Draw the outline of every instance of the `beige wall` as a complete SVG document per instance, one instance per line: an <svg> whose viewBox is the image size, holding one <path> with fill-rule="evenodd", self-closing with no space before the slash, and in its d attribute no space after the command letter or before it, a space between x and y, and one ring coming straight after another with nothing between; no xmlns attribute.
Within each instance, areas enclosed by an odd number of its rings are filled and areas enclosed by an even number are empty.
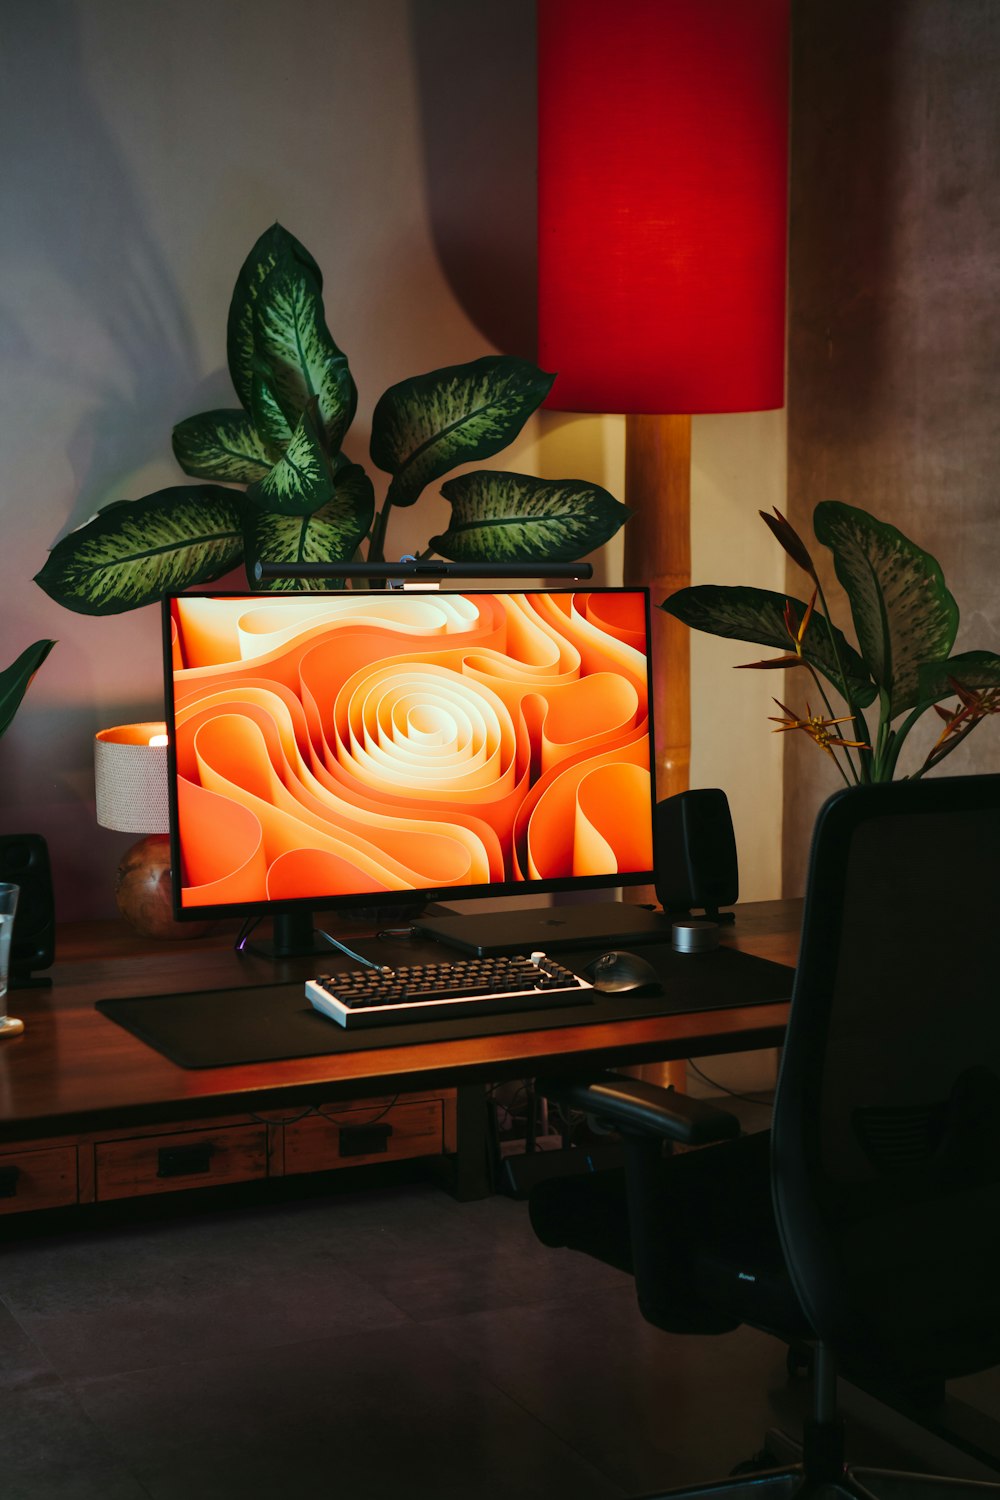
<svg viewBox="0 0 1000 1500"><path fill-rule="evenodd" d="M383 388L409 374L499 349L533 355L534 199L533 5L522 0L289 0L279 10L264 0L176 0L153 6L126 0L36 0L4 7L0 89L6 175L0 223L0 438L2 445L0 588L4 659L42 635L59 639L0 749L0 831L42 832L52 851L61 919L112 913L112 871L129 838L95 826L91 741L100 726L155 716L161 705L158 613L154 609L97 620L60 610L30 581L54 540L104 503L184 481L170 456L169 430L182 416L233 400L225 363L225 318L235 273L254 238L276 218L308 244L325 272L328 322L352 363L361 396L349 453L366 458L370 412ZM780 810L778 744L765 732L771 683L729 669L743 654L699 637L695 649L693 782L727 789L737 825L745 897L777 893ZM774 553L755 510L782 501L784 455L781 413L696 419L694 437L694 567L699 580L779 582ZM542 474L577 473L621 493L621 421L543 415L502 462ZM443 500L424 499L389 536L395 552L426 540L448 513ZM612 546L598 570L612 582L621 556Z"/></svg>

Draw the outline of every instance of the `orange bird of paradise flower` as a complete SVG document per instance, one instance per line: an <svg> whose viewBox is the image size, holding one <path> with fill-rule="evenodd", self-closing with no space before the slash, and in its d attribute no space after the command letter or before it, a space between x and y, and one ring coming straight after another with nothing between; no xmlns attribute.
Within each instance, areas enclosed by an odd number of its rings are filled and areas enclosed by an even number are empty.
<svg viewBox="0 0 1000 1500"><path fill-rule="evenodd" d="M785 716L784 720L771 715L770 720L779 726L774 733L790 730L802 730L829 754L833 756L833 747L854 748L868 748L862 741L849 740L831 732L838 725L854 722L851 716L832 718L813 714L809 703L806 704L806 713L804 717L798 717L785 705L775 698L774 700Z"/></svg>

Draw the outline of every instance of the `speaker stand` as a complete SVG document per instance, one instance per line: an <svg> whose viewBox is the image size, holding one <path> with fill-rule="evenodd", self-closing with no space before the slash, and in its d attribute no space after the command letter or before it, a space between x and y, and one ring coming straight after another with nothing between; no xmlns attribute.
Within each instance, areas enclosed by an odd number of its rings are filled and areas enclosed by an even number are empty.
<svg viewBox="0 0 1000 1500"><path fill-rule="evenodd" d="M721 911L714 907L706 907L702 913L696 913L693 909L683 910L670 908L664 910L664 916L669 920L685 921L692 920L700 920L713 922L722 925L732 925L735 921L735 911Z"/></svg>

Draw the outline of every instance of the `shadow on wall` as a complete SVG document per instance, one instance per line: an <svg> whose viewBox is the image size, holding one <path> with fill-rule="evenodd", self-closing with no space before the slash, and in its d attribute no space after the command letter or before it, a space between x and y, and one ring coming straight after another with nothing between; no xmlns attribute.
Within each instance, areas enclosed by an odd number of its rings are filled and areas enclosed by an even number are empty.
<svg viewBox="0 0 1000 1500"><path fill-rule="evenodd" d="M472 323L500 352L536 359L536 56L534 0L410 0L410 23L417 69L430 229L443 271L453 293Z"/></svg>
<svg viewBox="0 0 1000 1500"><path fill-rule="evenodd" d="M791 449L798 445L804 460L810 443L862 442L866 424L878 423L879 395L890 361L889 344L896 311L889 296L899 215L895 130L895 62L902 17L894 6L871 6L867 0L844 0L836 6L811 6L796 0L793 10L790 203L788 410ZM810 534L812 506L826 496L817 494L806 502Z"/></svg>
<svg viewBox="0 0 1000 1500"><path fill-rule="evenodd" d="M836 6L816 6L796 0L793 5L790 191L788 403L788 516L810 545L837 622L849 626L850 614L823 547L812 543L812 512L820 500L833 498L879 511L879 496L872 494L864 454L882 426L886 384L892 377L892 335L898 312L892 293L899 216L896 63L902 8L870 5L867 0L844 0ZM788 897L802 894L812 825L820 804L843 784L829 759L803 734L784 736L783 892ZM790 564L786 583L793 597L802 597L808 580ZM801 682L788 681L785 701L793 705L806 698ZM840 481L846 469L854 473L854 488L847 493Z"/></svg>
<svg viewBox="0 0 1000 1500"><path fill-rule="evenodd" d="M112 346L115 356L98 369L86 355L94 341L66 339L55 319L43 330L21 323L18 306L8 303L0 315L0 359L11 365L16 378L76 386L87 392L88 411L69 441L68 455L74 476L76 500L65 530L82 522L109 498L109 479L128 474L165 448L165 415L189 400L197 369L192 327L174 282L146 222L143 205L127 163L89 90L76 4L71 0L48 0L44 5L5 6L3 47L0 51L0 128L5 145L6 206L0 220L0 261L8 272L24 267L31 275L48 273L76 298L82 314ZM108 379L111 371L120 372L121 383Z"/></svg>
<svg viewBox="0 0 1000 1500"><path fill-rule="evenodd" d="M40 834L49 845L57 922L67 922L115 917L114 874L119 858L138 836L105 830L96 823L93 748L94 735L100 728L145 717L132 705L114 705L103 710L74 705L37 707L30 722L17 721L5 737L3 832ZM163 711L154 707L153 718Z"/></svg>

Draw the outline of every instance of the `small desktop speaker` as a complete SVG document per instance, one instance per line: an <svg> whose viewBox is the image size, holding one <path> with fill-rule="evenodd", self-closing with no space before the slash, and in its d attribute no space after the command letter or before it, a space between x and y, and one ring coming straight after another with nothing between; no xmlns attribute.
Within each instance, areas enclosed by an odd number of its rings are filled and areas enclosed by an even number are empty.
<svg viewBox="0 0 1000 1500"><path fill-rule="evenodd" d="M657 804L654 816L654 862L656 895L666 913L687 913L694 909L703 909L710 918L719 921L719 907L735 904L738 898L738 868L735 838L727 797L722 790L709 788L681 792Z"/></svg>
<svg viewBox="0 0 1000 1500"><path fill-rule="evenodd" d="M54 898L48 848L43 837L36 834L0 834L0 882L17 884L19 891L10 956L10 979L12 987L28 982L32 971L49 967L54 959Z"/></svg>

